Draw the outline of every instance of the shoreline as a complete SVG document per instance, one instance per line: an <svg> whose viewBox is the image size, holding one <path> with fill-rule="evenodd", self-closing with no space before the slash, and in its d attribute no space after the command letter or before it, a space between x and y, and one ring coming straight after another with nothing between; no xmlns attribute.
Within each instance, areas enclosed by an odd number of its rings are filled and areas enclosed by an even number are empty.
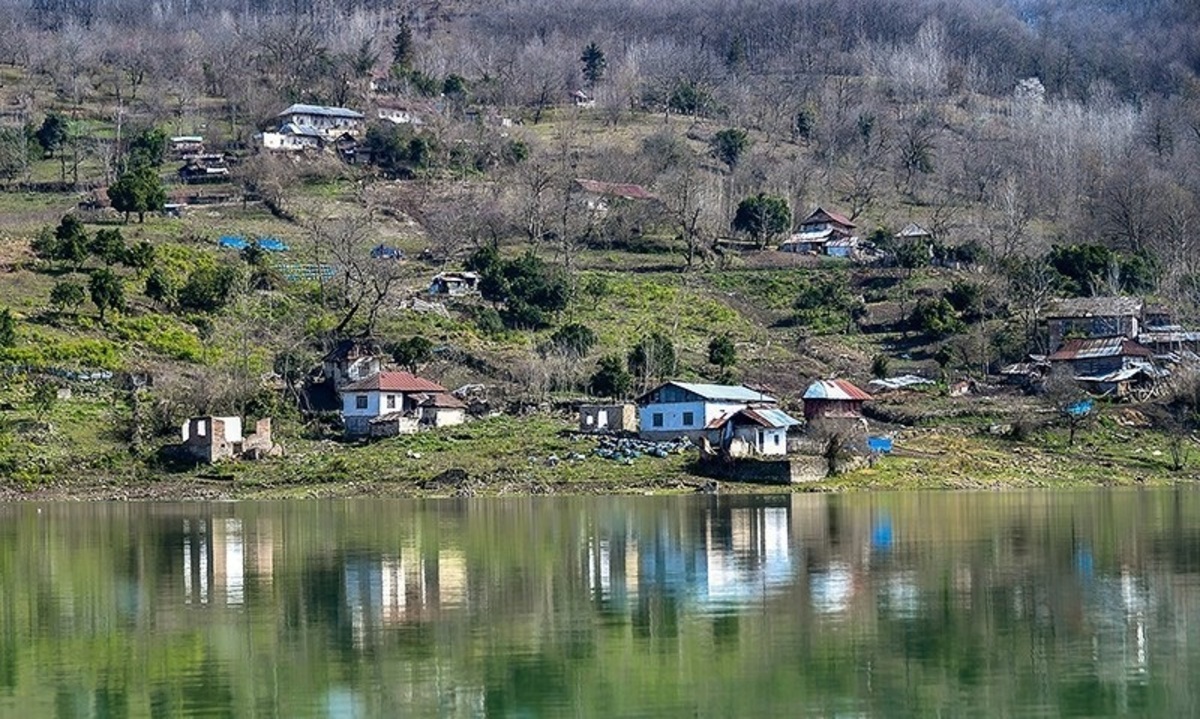
<svg viewBox="0 0 1200 719"><path fill-rule="evenodd" d="M622 462L596 456L597 437L577 434L562 417L540 415L521 418L504 417L370 443L349 444L325 440L289 439L285 456L261 461L237 461L171 471L126 453L119 464L104 466L79 453L68 454L27 473L0 479L0 502L81 501L218 501L341 498L420 498L559 495L770 494L805 492L1004 490L1200 485L1200 442L1187 438L1181 468L1174 468L1179 439L1150 428L1135 429L1099 422L1070 445L1065 433L1051 428L1020 441L994 435L982 427L944 423L933 427L905 427L895 430L896 451L870 465L818 480L788 484L775 484L713 479L695 473L695 449Z"/></svg>

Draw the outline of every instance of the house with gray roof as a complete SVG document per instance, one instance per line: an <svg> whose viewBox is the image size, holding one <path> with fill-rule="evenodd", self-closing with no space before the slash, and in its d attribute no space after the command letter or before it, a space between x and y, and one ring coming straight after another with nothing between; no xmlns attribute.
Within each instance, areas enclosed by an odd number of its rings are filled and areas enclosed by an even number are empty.
<svg viewBox="0 0 1200 719"><path fill-rule="evenodd" d="M668 381L636 399L639 414L638 429L641 438L651 440L667 440L685 436L697 441L710 430L719 428L722 420L750 407L777 408L778 400L761 392L741 385L723 385L672 381Z"/></svg>
<svg viewBox="0 0 1200 719"><path fill-rule="evenodd" d="M1070 298L1056 301L1046 314L1049 348L1059 348L1068 337L1083 338L1120 337L1135 339L1139 335L1143 304L1141 298L1116 296L1112 297Z"/></svg>
<svg viewBox="0 0 1200 719"><path fill-rule="evenodd" d="M356 132L362 129L365 119L363 114L346 108L301 104L297 103L290 106L277 115L277 119L281 127L290 124L303 128L310 128L319 132L327 137L340 135L347 132Z"/></svg>

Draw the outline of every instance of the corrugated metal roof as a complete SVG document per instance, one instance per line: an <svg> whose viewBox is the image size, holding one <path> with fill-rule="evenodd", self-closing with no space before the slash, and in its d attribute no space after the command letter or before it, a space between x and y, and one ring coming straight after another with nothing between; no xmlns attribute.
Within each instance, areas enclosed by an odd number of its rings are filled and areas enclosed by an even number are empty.
<svg viewBox="0 0 1200 719"><path fill-rule="evenodd" d="M314 105L297 103L290 106L278 115L280 117L297 114L333 117L348 119L363 119L363 114L346 108Z"/></svg>
<svg viewBox="0 0 1200 719"><path fill-rule="evenodd" d="M916 223L910 223L895 236L903 238L922 237L927 237L931 236L931 233Z"/></svg>
<svg viewBox="0 0 1200 719"><path fill-rule="evenodd" d="M760 426L776 429L799 425L801 422L792 417L782 410L774 407L748 407L735 411L726 413L716 418L707 425L705 429L718 429L730 422L740 417Z"/></svg>
<svg viewBox="0 0 1200 719"><path fill-rule="evenodd" d="M755 407L742 410L741 414L760 423L765 426L773 428L784 428L801 424L799 421L792 417L782 410L777 408L760 408Z"/></svg>
<svg viewBox="0 0 1200 719"><path fill-rule="evenodd" d="M763 393L741 385L724 385L669 381L642 396L638 401L640 405L643 399L667 386L676 386L710 401L755 402L776 403L777 400Z"/></svg>
<svg viewBox="0 0 1200 719"><path fill-rule="evenodd" d="M873 399L870 395L847 380L836 379L832 380L817 380L807 387L802 399L840 400L844 401L853 400L864 401Z"/></svg>
<svg viewBox="0 0 1200 719"><path fill-rule="evenodd" d="M284 124L280 129L279 134L315 137L320 138L324 136L321 132L313 127L289 122Z"/></svg>
<svg viewBox="0 0 1200 719"><path fill-rule="evenodd" d="M1071 361L1111 357L1133 356L1152 357L1154 353L1149 349L1136 342L1125 337L1111 337L1076 339L1068 340L1055 352L1048 357L1049 361Z"/></svg>
<svg viewBox="0 0 1200 719"><path fill-rule="evenodd" d="M1072 298L1057 300L1050 308L1046 315L1048 319L1063 318L1103 317L1118 316L1136 316L1141 314L1143 303L1138 297L1106 297Z"/></svg>

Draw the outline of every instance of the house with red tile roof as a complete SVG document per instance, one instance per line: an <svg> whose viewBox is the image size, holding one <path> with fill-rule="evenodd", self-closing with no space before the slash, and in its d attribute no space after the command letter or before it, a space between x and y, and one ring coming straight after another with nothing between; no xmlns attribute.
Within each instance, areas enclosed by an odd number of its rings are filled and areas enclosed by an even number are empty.
<svg viewBox="0 0 1200 719"><path fill-rule="evenodd" d="M415 432L421 425L444 426L460 424L465 420L465 405L439 384L406 372L380 372L371 376L342 386L339 391L342 401L342 414L346 435L350 437L372 436L376 437Z"/></svg>

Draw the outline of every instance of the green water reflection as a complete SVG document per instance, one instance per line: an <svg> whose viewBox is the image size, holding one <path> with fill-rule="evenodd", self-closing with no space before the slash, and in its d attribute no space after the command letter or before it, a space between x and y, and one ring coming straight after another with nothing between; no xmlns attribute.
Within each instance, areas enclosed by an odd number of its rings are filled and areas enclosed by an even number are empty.
<svg viewBox="0 0 1200 719"><path fill-rule="evenodd" d="M784 716L1200 716L1200 491L1165 490L1043 493L307 502L220 504L25 504L0 506L0 717Z"/></svg>

